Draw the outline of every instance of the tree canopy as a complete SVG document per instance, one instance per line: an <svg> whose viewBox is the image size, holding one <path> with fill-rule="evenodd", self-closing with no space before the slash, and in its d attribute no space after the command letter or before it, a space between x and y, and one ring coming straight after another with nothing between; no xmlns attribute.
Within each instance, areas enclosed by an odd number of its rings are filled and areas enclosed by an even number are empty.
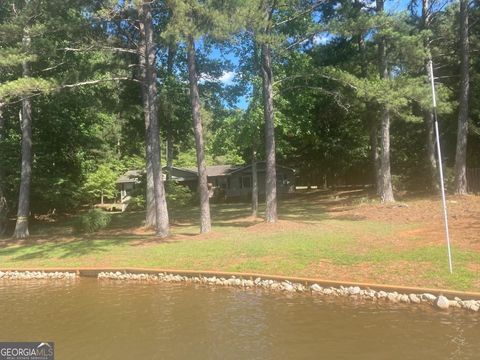
<svg viewBox="0 0 480 360"><path fill-rule="evenodd" d="M216 164L247 164L253 161L267 161L267 221L276 221L275 164L296 168L298 186L374 185L383 201L395 199L385 192L402 190L435 191L438 183L433 134L432 101L426 64L432 60L438 95L438 116L449 189L463 194L469 190L465 169L480 167L480 59L477 55L480 45L479 1L417 0L406 2L362 0L349 1L281 0L224 1L214 0L122 1L110 0L7 0L0 2L0 235L5 232L6 218L22 218L55 211L71 212L104 197L113 200L118 196L114 179L125 170L145 170L150 161L170 167L203 167ZM156 179L155 188L161 199L164 180ZM19 205L26 196L30 200L26 213ZM200 192L208 191L206 179ZM160 217L149 222L169 221ZM157 211L166 214L166 205Z"/></svg>

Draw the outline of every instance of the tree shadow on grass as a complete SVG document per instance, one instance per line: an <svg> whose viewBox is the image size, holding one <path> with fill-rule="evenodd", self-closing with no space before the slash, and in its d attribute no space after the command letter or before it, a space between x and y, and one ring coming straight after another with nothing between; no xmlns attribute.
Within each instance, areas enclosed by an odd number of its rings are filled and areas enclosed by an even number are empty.
<svg viewBox="0 0 480 360"><path fill-rule="evenodd" d="M37 259L43 259L56 258L61 259L81 257L82 256L108 252L112 247L126 245L134 239L133 237L118 237L120 238L99 240L87 239L77 239L72 241L66 242L48 243L36 245L28 244L0 249L0 256L4 256L11 257L11 260L16 261L23 261Z"/></svg>
<svg viewBox="0 0 480 360"><path fill-rule="evenodd" d="M0 240L0 256L8 256L17 261L44 258L70 258L99 253L108 252L110 247L125 245L134 246L182 241L190 239L197 239L200 213L198 206L190 206L179 208L171 208L170 213L173 236L168 240L161 240L157 238L151 232L142 230L145 215L145 211L112 214L112 221L106 229L91 235L80 235L73 233L72 228L75 219L70 216L57 223L44 223L37 221L32 224L32 230L33 236L27 240ZM316 191L309 193L301 193L279 200L279 207L280 219L305 224L318 224L322 221L331 218L328 214L334 211L339 213L348 209L352 199L365 196L365 192L359 191L338 192L324 191ZM213 226L228 232L228 228L247 229L263 222L264 204L260 204L259 218L251 217L251 204L247 202L219 203L211 205ZM363 221L362 215L352 217L346 214L334 217L339 220L352 221ZM200 235L199 239L207 238Z"/></svg>

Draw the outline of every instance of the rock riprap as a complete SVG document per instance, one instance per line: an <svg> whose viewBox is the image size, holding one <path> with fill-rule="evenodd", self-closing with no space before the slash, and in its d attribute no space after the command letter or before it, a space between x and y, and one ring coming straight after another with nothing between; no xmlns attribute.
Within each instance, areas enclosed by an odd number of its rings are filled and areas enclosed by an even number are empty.
<svg viewBox="0 0 480 360"><path fill-rule="evenodd" d="M197 275L199 276L188 276L173 274L162 273L154 274L145 274L131 273L116 271L118 272L100 272L97 279L124 280L144 281L157 282L180 282L243 288L259 288L276 291L281 291L291 293L310 293L314 295L337 296L361 299L369 301L387 301L392 303L415 304L427 304L442 310L447 310L451 308L459 308L475 312L480 310L480 300L463 300L457 297L453 299L449 299L443 295L436 296L429 293L418 294L414 293L405 294L396 292L389 292L381 290L377 291L372 289L363 289L357 286L323 287L316 283L308 285L305 283L297 283L286 280L280 281L269 279L262 279L261 277L245 279L233 276L229 278L223 277Z"/></svg>
<svg viewBox="0 0 480 360"><path fill-rule="evenodd" d="M0 279L11 280L25 280L48 279L74 279L78 276L75 272L61 272L57 271L53 272L37 271L0 271Z"/></svg>

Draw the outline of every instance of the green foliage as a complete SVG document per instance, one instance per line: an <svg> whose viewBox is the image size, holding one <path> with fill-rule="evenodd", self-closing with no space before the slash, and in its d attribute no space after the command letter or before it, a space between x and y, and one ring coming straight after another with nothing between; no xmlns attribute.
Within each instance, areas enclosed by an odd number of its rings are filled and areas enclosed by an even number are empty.
<svg viewBox="0 0 480 360"><path fill-rule="evenodd" d="M146 205L145 195L141 194L133 194L127 208L127 211L131 211L144 210Z"/></svg>
<svg viewBox="0 0 480 360"><path fill-rule="evenodd" d="M85 213L86 214L79 215L74 224L74 231L81 233L93 233L103 229L107 227L111 221L111 215L100 209L92 209Z"/></svg>
<svg viewBox="0 0 480 360"><path fill-rule="evenodd" d="M194 195L188 187L181 185L174 181L167 181L165 184L165 189L168 203L173 205L179 207L185 206L192 203L194 199Z"/></svg>
<svg viewBox="0 0 480 360"><path fill-rule="evenodd" d="M97 200L104 197L111 199L115 197L117 192L116 187L116 182L119 176L119 172L114 170L111 166L105 165L100 165L97 170L87 175L87 178L83 188L85 192L89 195L90 200Z"/></svg>
<svg viewBox="0 0 480 360"><path fill-rule="evenodd" d="M369 127L379 120L379 107L387 105L392 115L391 138L391 162L398 188L426 189L425 132L422 113L431 108L431 95L425 71L425 40L429 43L435 67L440 126L445 164L451 168L455 156L459 59L458 52L458 3L447 3L445 7L431 7L435 12L428 30L424 30L417 12L375 14L373 0L359 1L338 0L328 2L283 0L215 1L155 0L153 7L155 22L155 40L158 44L159 110L162 145L168 136L173 145L174 166L196 168L185 60L185 36L192 33L197 40L197 57L207 165L250 163L253 151L262 160L264 144L262 93L260 74L259 45L268 42L273 54L277 157L280 163L296 168L302 183L316 185L327 179L329 183L355 181L372 183ZM144 121L139 81L108 82L111 77L138 80L137 31L137 2L69 0L29 1L0 1L0 103L4 103L5 132L0 145L0 162L9 208L14 213L20 175L20 133L18 118L21 97L32 96L34 161L31 196L31 212L71 211L84 202L97 202L102 194L111 199L116 195L115 180L125 170L145 168ZM471 56L471 101L468 167L479 167L480 91L480 57ZM390 80L378 79L378 37L386 37ZM479 6L475 1L471 6L471 54L478 53L480 42ZM129 208L144 208L144 190L140 188ZM227 71L235 74L234 84L226 85L220 79ZM239 94L249 103L244 110L235 109ZM30 77L22 77L22 64L25 60L31 67ZM31 34L31 46L27 49L22 42L24 32ZM173 190L173 201L185 202L181 191ZM68 88L64 86L91 80L102 82ZM275 6L269 19L265 15L269 6Z"/></svg>
<svg viewBox="0 0 480 360"><path fill-rule="evenodd" d="M26 78L21 78L0 84L0 98L5 99L16 98L24 96L29 96L33 94L40 93L47 94L52 91L56 88L55 83L48 79L34 78L30 77Z"/></svg>

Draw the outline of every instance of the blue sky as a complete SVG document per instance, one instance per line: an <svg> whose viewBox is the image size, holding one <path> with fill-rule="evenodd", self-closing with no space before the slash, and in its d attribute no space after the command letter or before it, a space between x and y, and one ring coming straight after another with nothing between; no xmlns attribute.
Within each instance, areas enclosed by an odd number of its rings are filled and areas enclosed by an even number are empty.
<svg viewBox="0 0 480 360"><path fill-rule="evenodd" d="M410 0L387 0L385 3L385 8L387 12L394 13L399 12L406 11ZM221 53L217 48L211 54L212 59L223 57L230 61L237 67L239 60L233 53ZM235 80L236 75L234 71L225 71L222 76L215 80L220 82L225 85L231 85ZM247 109L249 102L249 96L239 98L236 106L241 109ZM323 38L320 34L319 37L319 43L323 43L328 40L328 37Z"/></svg>

